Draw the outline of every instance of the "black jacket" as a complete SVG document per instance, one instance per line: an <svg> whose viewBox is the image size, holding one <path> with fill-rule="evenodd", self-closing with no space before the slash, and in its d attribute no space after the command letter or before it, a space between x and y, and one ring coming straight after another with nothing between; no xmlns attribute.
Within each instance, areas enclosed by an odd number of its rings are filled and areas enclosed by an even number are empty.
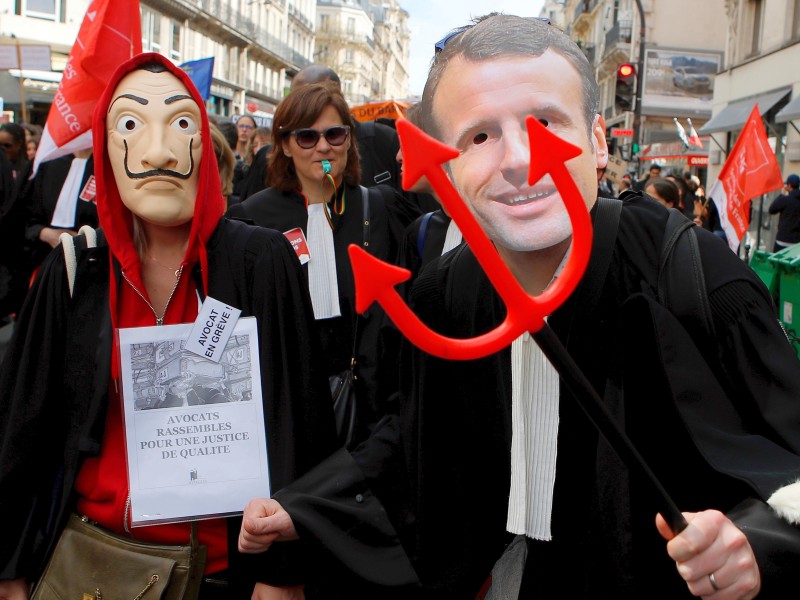
<svg viewBox="0 0 800 600"><path fill-rule="evenodd" d="M78 266L73 299L69 299L62 249L58 246L46 259L21 313L14 336L0 372L0 523L0 579L37 578L74 504L73 484L84 457L97 455L102 441L108 397L112 336L108 304L109 280L109 248L85 249L83 238L79 236ZM260 362L272 490L282 488L335 449L335 430L327 383L319 370L319 347L312 330L311 306L299 264L288 242L278 233L222 218L208 243L209 295L242 309L242 316L258 317ZM299 549L297 544L279 545L274 556L243 557L235 550L240 520L229 520L229 558L233 581L242 586L241 598L255 578L275 583L300 583L304 578L301 560L285 561Z"/></svg>
<svg viewBox="0 0 800 600"><path fill-rule="evenodd" d="M395 262L403 230L419 212L386 185L369 188L369 226L364 229L362 191L358 186L344 188L346 210L343 215L333 215L333 235L341 317L316 321L316 326L322 345L324 357L322 367L327 376L339 373L348 367L352 358L355 322L355 282L347 248L352 244L363 245L366 234L370 238L365 248L370 254L388 262ZM396 375L396 362L399 340L379 306L372 306L358 321L356 360L357 385L359 392L359 440L366 437L368 431L386 410L385 401L397 390ZM300 227L306 234L308 217L304 197L297 193L283 192L269 187L228 210L228 216L247 220L257 225L284 232Z"/></svg>
<svg viewBox="0 0 800 600"><path fill-rule="evenodd" d="M663 310L654 317L641 307L656 297L660 252L668 211L650 199L633 198L624 205L607 276L585 279L564 305L551 315L549 323L610 409L641 449L682 511L719 508L745 529L762 571L762 597L780 598L793 582L798 550L797 529L776 517L763 502L772 491L797 479L800 468L800 419L796 398L800 385L797 359L775 319L774 307L758 279L711 234L697 231L716 333L712 340L690 325L681 338L673 316ZM362 493L361 512L386 510L419 576L426 598L472 598L478 592L509 540L506 525L510 479L511 419L511 371L510 348L478 360L461 362L438 359L408 345L402 356L400 413L386 418L353 457L373 494ZM560 598L567 580L572 596L584 598L690 597L653 524L657 507L647 487L633 477L584 416L566 386L562 384L551 542L530 542L525 598ZM495 328L505 317L505 307L466 244L423 269L411 292L412 307L426 324L447 337L472 337ZM305 477L280 493L280 500L300 526L323 538L326 547L349 551L350 561L369 569L377 525L369 536L352 526L337 536L329 522L348 523L356 509L342 499L340 516L331 511L331 502L313 499L327 510L307 511L315 494L330 499L330 490ZM665 364L683 371L684 394L673 395ZM669 322L664 346L652 322ZM594 244L609 232L598 225ZM596 251L587 272L598 269ZM344 479L342 464L337 478Z"/></svg>
<svg viewBox="0 0 800 600"><path fill-rule="evenodd" d="M41 163L31 185L26 187L21 200L26 207L27 213L25 237L29 256L29 268L33 269L39 266L51 249L49 245L39 240L39 235L42 229L50 226L59 196L68 174L74 157L70 155ZM79 199L76 204L75 217L71 229L77 231L81 226L88 225L94 228L98 226L97 208L94 202ZM88 158L78 193L80 194L94 174L94 164L93 157Z"/></svg>
<svg viewBox="0 0 800 600"><path fill-rule="evenodd" d="M776 241L792 244L800 242L800 189L793 189L787 194L778 196L772 203L769 208L769 214L780 214L776 236Z"/></svg>

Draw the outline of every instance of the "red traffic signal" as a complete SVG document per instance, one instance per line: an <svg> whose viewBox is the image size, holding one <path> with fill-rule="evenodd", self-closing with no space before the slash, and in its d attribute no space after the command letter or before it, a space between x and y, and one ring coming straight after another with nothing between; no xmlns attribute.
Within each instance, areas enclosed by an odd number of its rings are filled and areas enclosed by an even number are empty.
<svg viewBox="0 0 800 600"><path fill-rule="evenodd" d="M630 63L623 63L618 66L617 70L615 92L615 108L620 112L634 110L635 96L636 67Z"/></svg>
<svg viewBox="0 0 800 600"><path fill-rule="evenodd" d="M619 65L617 73L619 77L623 77L627 78L635 74L635 68L632 64L628 63L624 63Z"/></svg>

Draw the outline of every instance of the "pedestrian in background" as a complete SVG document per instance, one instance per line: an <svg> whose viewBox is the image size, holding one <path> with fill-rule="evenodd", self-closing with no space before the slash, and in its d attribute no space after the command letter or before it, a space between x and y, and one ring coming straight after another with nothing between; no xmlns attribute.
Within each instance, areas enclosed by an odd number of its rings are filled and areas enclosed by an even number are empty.
<svg viewBox="0 0 800 600"><path fill-rule="evenodd" d="M0 126L0 148L6 155L11 165L12 171L12 177L16 180L25 169L29 161L28 160L26 149L26 136L25 129L20 125L13 123L5 123Z"/></svg>
<svg viewBox="0 0 800 600"><path fill-rule="evenodd" d="M653 197L663 205L668 208L680 208L680 194L678 188L674 182L668 179L657 177L649 180L644 192Z"/></svg>
<svg viewBox="0 0 800 600"><path fill-rule="evenodd" d="M800 242L800 188L800 177L796 174L791 174L786 179L782 194L775 199L769 209L769 214L780 214L773 252L777 252Z"/></svg>
<svg viewBox="0 0 800 600"><path fill-rule="evenodd" d="M646 187L651 180L661 176L662 167L657 163L653 163L650 167L647 175L640 180L638 180L634 183L633 188L637 191L644 191Z"/></svg>

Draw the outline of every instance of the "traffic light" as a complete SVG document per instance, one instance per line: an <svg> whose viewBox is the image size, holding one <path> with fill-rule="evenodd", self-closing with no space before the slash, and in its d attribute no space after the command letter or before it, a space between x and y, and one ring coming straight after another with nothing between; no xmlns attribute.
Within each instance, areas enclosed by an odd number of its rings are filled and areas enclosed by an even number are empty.
<svg viewBox="0 0 800 600"><path fill-rule="evenodd" d="M634 104L636 81L636 67L628 62L618 65L615 94L615 105L618 111L627 111L634 110Z"/></svg>

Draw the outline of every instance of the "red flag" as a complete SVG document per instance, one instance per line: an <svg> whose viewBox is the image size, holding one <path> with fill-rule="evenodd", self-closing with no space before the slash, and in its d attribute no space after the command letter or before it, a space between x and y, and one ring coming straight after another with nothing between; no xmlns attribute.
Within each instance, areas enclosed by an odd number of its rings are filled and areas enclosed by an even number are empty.
<svg viewBox="0 0 800 600"><path fill-rule="evenodd" d="M690 118L686 118L689 126L689 144L697 147L701 149L703 148L703 144L697 132L694 127Z"/></svg>
<svg viewBox="0 0 800 600"><path fill-rule="evenodd" d="M92 146L91 128L92 114L97 99L101 94L112 74L121 63L142 52L139 0L91 0L76 40L69 55L60 84L51 107L34 163L34 173L42 161L49 160Z"/></svg>
<svg viewBox="0 0 800 600"><path fill-rule="evenodd" d="M756 103L741 133L720 172L718 179L712 187L709 194L716 206L731 249L736 252L739 244L749 226L749 203L753 198L782 187L783 183L779 166L773 151L770 147L760 113Z"/></svg>

